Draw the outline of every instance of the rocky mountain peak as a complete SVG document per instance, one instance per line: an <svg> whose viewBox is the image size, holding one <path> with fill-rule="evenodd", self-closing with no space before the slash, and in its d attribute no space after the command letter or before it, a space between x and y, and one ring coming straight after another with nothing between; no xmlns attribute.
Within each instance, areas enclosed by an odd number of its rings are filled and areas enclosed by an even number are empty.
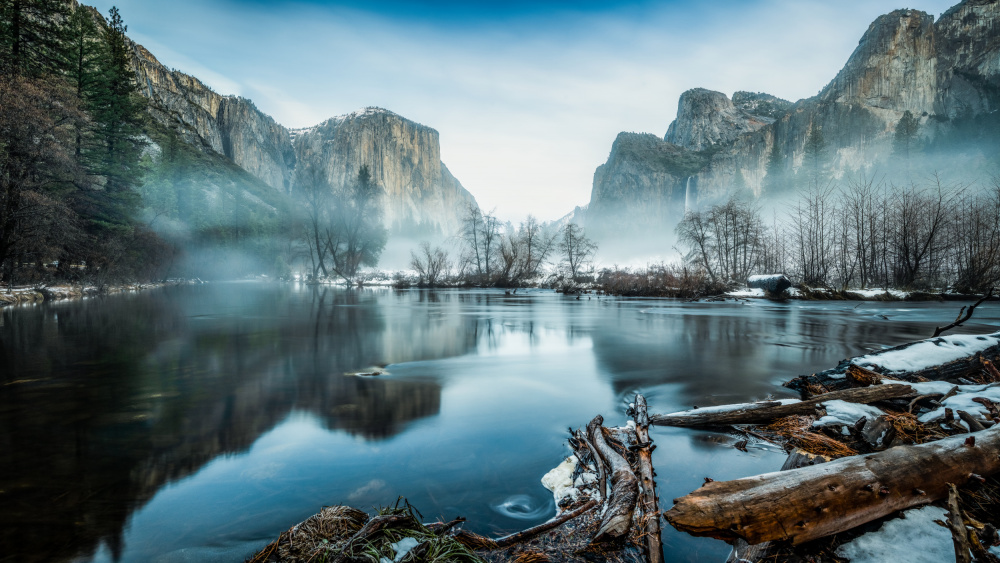
<svg viewBox="0 0 1000 563"><path fill-rule="evenodd" d="M314 127L293 131L296 160L300 164L319 167L330 186L347 185L355 179L361 166L368 166L373 177L385 190L384 220L394 232L426 234L436 232L447 235L455 233L460 226L462 213L467 205L476 205L475 200L451 174L441 161L439 135L435 129L416 123L384 108L368 107L344 115L331 118Z"/></svg>
<svg viewBox="0 0 1000 563"><path fill-rule="evenodd" d="M677 117L670 125L665 136L666 141L692 150L699 151L715 145L728 145L741 135L759 129L774 120L769 118L753 115L735 106L731 100L723 93L700 88L694 88L683 93L679 99Z"/></svg>
<svg viewBox="0 0 1000 563"><path fill-rule="evenodd" d="M848 103L861 103L869 107L897 111L909 110L916 114L932 111L937 83L933 16L918 10L897 10L879 17L871 24L846 64L831 83L820 94L820 99L827 102Z"/></svg>
<svg viewBox="0 0 1000 563"><path fill-rule="evenodd" d="M751 115L764 118L777 119L786 113L793 105L793 103L769 94L758 92L738 91L733 94L732 101L737 108L742 110Z"/></svg>

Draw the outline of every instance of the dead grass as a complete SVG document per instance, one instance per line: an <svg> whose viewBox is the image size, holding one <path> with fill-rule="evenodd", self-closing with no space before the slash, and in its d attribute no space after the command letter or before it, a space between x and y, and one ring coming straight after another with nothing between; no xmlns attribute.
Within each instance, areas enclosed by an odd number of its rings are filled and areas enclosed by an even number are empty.
<svg viewBox="0 0 1000 563"><path fill-rule="evenodd" d="M808 453L833 458L857 455L858 451L839 441L822 434L809 430L814 420L812 417L795 415L782 418L764 427L764 430L785 438L790 444Z"/></svg>

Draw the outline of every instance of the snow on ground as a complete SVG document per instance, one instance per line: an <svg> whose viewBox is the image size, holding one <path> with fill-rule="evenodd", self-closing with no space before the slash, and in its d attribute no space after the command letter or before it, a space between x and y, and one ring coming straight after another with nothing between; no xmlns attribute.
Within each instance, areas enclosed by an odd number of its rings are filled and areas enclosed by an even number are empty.
<svg viewBox="0 0 1000 563"><path fill-rule="evenodd" d="M875 407L861 404L850 403L842 400L831 400L821 404L826 409L827 415L815 421L812 426L814 427L837 426L852 426L862 418L867 418L871 420L886 413Z"/></svg>
<svg viewBox="0 0 1000 563"><path fill-rule="evenodd" d="M762 297L766 296L764 290L759 288L748 288L734 291L726 292L725 296L736 297L750 297L748 298Z"/></svg>
<svg viewBox="0 0 1000 563"><path fill-rule="evenodd" d="M898 299L905 299L911 294L905 291L894 289L851 289L846 292L859 295L867 299L871 299L883 296L887 293Z"/></svg>
<svg viewBox="0 0 1000 563"><path fill-rule="evenodd" d="M545 474L541 480L542 485L553 493L556 505L565 497L571 497L575 500L578 494L578 490L574 486L573 474L579 461L575 455L571 455L557 466Z"/></svg>
<svg viewBox="0 0 1000 563"><path fill-rule="evenodd" d="M987 335L960 335L944 336L921 341L904 349L881 352L852 359L853 364L866 368L879 367L890 372L916 371L939 365L970 356L1000 342L1000 332Z"/></svg>
<svg viewBox="0 0 1000 563"><path fill-rule="evenodd" d="M770 405L776 402L784 405L801 402L796 399L779 399L781 400L755 402L751 403L741 403L704 407L700 407L690 410L671 413L663 416L674 417L684 417L701 415L707 413L720 413L744 410L749 410Z"/></svg>
<svg viewBox="0 0 1000 563"><path fill-rule="evenodd" d="M980 388L978 391L961 392L945 400L939 408L919 416L920 422L925 423L945 418L945 408L950 408L956 415L959 410L965 411L980 419L993 420L988 415L988 411L982 404L972 401L976 398L984 398L1000 403L1000 386L960 386L960 388ZM964 420L960 423L965 425Z"/></svg>
<svg viewBox="0 0 1000 563"><path fill-rule="evenodd" d="M849 559L851 563L883 563L889 561L905 561L909 563L937 563L954 560L954 549L950 531L934 523L935 518L943 520L946 516L944 509L933 506L926 506L904 512L905 518L896 519L885 522L879 530L862 535L840 546L836 552L837 556Z"/></svg>

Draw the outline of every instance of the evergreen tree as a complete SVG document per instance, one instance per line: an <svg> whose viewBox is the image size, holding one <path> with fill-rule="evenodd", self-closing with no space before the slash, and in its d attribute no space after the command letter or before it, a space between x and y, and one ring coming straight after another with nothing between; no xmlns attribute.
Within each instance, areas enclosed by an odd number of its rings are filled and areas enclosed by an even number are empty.
<svg viewBox="0 0 1000 563"><path fill-rule="evenodd" d="M813 188L818 188L824 171L827 145L819 126L814 123L811 126L804 148L805 163L809 170L813 184Z"/></svg>
<svg viewBox="0 0 1000 563"><path fill-rule="evenodd" d="M7 74L36 77L52 72L60 67L62 47L65 41L65 32L64 25L70 13L69 4L66 0L0 0L0 72Z"/></svg>
<svg viewBox="0 0 1000 563"><path fill-rule="evenodd" d="M919 120L908 110L906 110L896 125L894 138L893 149L894 155L904 159L908 166L910 154L914 147L915 142L919 129Z"/></svg>
<svg viewBox="0 0 1000 563"><path fill-rule="evenodd" d="M108 23L103 33L104 52L100 85L95 91L91 105L101 152L96 170L104 179L103 189L90 193L92 221L103 228L120 228L128 226L130 217L138 202L135 188L141 184L143 169L140 162L142 150L145 145L142 135L144 101L141 96L131 66L128 40L125 34L127 30L117 8L112 7Z"/></svg>
<svg viewBox="0 0 1000 563"><path fill-rule="evenodd" d="M92 8L80 5L75 8L67 21L63 57L64 73L81 108L87 111L93 111L96 107L98 92L104 85L104 72L108 58L102 34L96 22L97 14ZM77 161L87 169L95 169L97 164L93 162L93 131L89 124L80 121L75 124L75 154Z"/></svg>

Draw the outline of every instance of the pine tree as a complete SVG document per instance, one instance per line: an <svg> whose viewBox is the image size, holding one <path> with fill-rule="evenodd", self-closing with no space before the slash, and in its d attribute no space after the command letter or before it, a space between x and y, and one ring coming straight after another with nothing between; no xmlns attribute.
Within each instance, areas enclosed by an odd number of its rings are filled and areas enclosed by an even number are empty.
<svg viewBox="0 0 1000 563"><path fill-rule="evenodd" d="M70 14L69 3L65 0L0 0L0 72L15 75L37 77L56 70L60 67L62 46L65 41L65 23Z"/></svg>
<svg viewBox="0 0 1000 563"><path fill-rule="evenodd" d="M768 191L773 193L780 192L784 182L783 158L781 152L780 147L775 134L766 165L766 173L765 180Z"/></svg>
<svg viewBox="0 0 1000 563"><path fill-rule="evenodd" d="M894 139L894 154L908 163L911 151L913 150L919 127L919 120L907 109L896 124Z"/></svg>
<svg viewBox="0 0 1000 563"><path fill-rule="evenodd" d="M75 8L67 21L63 57L64 74L81 108L88 112L97 109L96 102L100 90L104 84L104 69L108 58L102 34L96 22L97 14L92 8L82 5ZM93 161L94 156L93 129L89 123L78 122L75 126L76 131L74 152L77 161L87 169L93 169L97 166Z"/></svg>
<svg viewBox="0 0 1000 563"><path fill-rule="evenodd" d="M142 135L144 101L141 96L131 66L126 28L117 8L113 7L106 27L103 32L104 49L100 86L96 88L92 102L92 114L101 151L96 170L104 179L103 190L90 194L92 220L102 227L117 229L127 226L138 201L135 190L141 183L143 172L140 161L145 142Z"/></svg>
<svg viewBox="0 0 1000 563"><path fill-rule="evenodd" d="M827 144L824 138L820 127L813 123L810 128L809 134L804 147L805 159L805 164L809 167L809 171L812 177L813 187L817 188L820 183L825 165L826 149Z"/></svg>

